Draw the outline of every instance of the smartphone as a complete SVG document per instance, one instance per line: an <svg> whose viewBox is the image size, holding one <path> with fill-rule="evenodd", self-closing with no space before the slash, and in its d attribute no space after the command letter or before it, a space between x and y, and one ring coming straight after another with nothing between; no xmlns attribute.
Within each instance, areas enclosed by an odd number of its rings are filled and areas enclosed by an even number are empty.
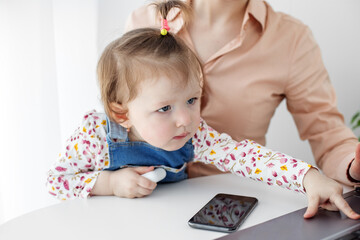
<svg viewBox="0 0 360 240"><path fill-rule="evenodd" d="M254 197L235 195L220 193L215 196L202 208L188 221L189 226L196 228L217 231L223 232L227 232L227 233L236 231L255 207L257 204L258 200Z"/></svg>

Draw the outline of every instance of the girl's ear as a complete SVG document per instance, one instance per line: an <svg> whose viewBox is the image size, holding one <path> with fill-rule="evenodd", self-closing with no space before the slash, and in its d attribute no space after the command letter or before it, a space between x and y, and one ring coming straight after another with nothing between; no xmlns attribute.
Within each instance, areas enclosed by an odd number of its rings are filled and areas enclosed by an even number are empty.
<svg viewBox="0 0 360 240"><path fill-rule="evenodd" d="M111 104L110 102L111 114L110 112L112 119L113 119L119 124L125 128L129 129L131 127L131 123L130 120L127 115L127 110L120 104L113 102Z"/></svg>

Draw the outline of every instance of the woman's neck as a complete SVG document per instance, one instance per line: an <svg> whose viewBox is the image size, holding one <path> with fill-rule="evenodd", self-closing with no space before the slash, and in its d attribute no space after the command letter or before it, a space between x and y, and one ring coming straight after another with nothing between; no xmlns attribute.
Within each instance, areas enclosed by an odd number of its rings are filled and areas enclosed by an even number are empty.
<svg viewBox="0 0 360 240"><path fill-rule="evenodd" d="M248 0L192 0L192 4L194 12L194 21L200 21L204 24L210 25L224 24L230 21L233 21L239 19L243 19L247 6Z"/></svg>

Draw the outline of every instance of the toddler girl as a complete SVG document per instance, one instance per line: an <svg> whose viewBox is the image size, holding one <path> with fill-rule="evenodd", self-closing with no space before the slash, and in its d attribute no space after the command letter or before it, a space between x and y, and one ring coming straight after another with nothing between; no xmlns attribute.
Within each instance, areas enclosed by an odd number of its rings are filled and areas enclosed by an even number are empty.
<svg viewBox="0 0 360 240"><path fill-rule="evenodd" d="M235 174L303 193L307 191L309 198L309 211L305 217L314 216L319 205L333 209L341 205L344 212L352 218L358 217L341 197L342 189L340 185L322 175L308 164L282 153L268 149L250 140L235 141L225 133L220 134L210 127L200 117L200 102L203 84L201 66L195 55L184 43L169 32L166 19L168 12L172 7L170 2L155 5L163 18L161 29L144 28L131 31L109 44L100 58L97 69L102 101L104 105L105 113L92 111L85 114L82 124L67 141L65 150L48 173L47 185L50 193L60 199L67 199L92 195L113 195L130 198L148 196L155 188L157 184L140 175L159 167L164 168L168 175L160 182L176 182L187 178L186 165L188 161L200 161L214 165L223 171L229 171ZM174 6L182 8L183 15L190 13L185 5L181 4ZM330 203L331 196L335 196L338 202Z"/></svg>

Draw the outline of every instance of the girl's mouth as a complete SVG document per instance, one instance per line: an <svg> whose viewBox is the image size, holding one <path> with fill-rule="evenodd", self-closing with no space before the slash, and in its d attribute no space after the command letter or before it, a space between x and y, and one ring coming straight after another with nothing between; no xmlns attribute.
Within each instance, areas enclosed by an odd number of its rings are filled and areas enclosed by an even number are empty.
<svg viewBox="0 0 360 240"><path fill-rule="evenodd" d="M174 137L174 139L182 139L186 137L186 135L187 137L189 133L187 132L185 132L179 135Z"/></svg>

